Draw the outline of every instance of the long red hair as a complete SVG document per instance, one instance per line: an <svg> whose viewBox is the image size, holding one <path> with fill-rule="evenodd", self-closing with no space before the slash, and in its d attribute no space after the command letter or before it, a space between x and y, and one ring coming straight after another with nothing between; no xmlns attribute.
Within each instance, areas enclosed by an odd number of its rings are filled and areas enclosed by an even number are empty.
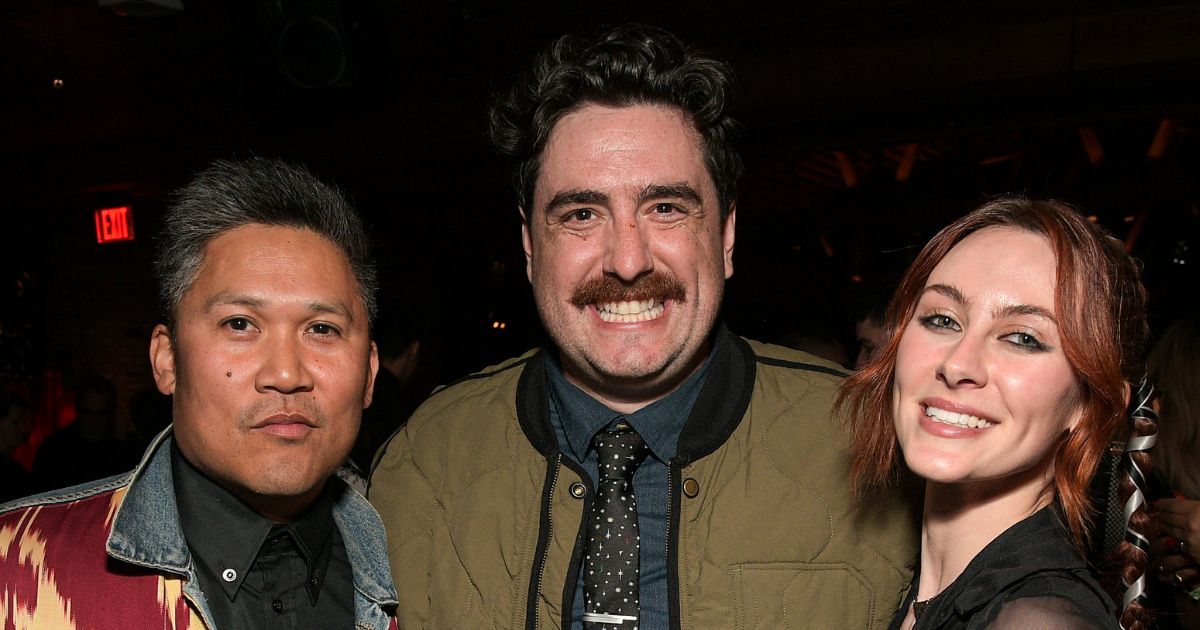
<svg viewBox="0 0 1200 630"><path fill-rule="evenodd" d="M1143 369L1143 352L1149 332L1145 311L1146 296L1135 266L1120 244L1070 206L1059 202L1007 197L991 201L947 226L931 239L900 281L887 312L888 341L871 363L845 381L836 403L848 419L852 440L852 483L858 496L871 489L891 485L898 477L899 461L892 402L896 356L901 335L910 321L931 272L955 245L968 235L988 227L1012 227L1047 237L1056 258L1056 282L1055 304L1064 351L1080 384L1082 417L1076 429L1056 447L1054 487L1067 525L1080 547L1086 542L1092 510L1087 489L1110 439L1116 435L1126 415L1127 383L1136 383Z"/></svg>

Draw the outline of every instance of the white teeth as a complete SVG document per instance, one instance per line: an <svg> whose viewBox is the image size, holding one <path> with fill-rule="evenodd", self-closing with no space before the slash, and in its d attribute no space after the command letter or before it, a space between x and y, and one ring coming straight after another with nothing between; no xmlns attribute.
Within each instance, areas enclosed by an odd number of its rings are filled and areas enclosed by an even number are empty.
<svg viewBox="0 0 1200 630"><path fill-rule="evenodd" d="M648 300L615 302L596 304L597 313L603 321L613 323L632 323L657 319L663 312L666 307L654 298Z"/></svg>
<svg viewBox="0 0 1200 630"><path fill-rule="evenodd" d="M975 416L953 412L930 406L926 408L926 415L935 420L943 423L970 428L987 428L993 426L991 422Z"/></svg>

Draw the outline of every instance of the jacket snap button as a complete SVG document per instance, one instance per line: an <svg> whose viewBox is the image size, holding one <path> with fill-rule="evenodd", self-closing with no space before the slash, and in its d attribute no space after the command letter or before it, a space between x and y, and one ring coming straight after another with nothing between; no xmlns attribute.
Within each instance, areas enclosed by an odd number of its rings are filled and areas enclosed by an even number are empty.
<svg viewBox="0 0 1200 630"><path fill-rule="evenodd" d="M683 483L683 493L689 498L695 498L699 493L699 483L693 478L688 478Z"/></svg>
<svg viewBox="0 0 1200 630"><path fill-rule="evenodd" d="M580 482L575 482L570 485L569 491L572 496L577 499L583 498L587 494L587 489L585 485Z"/></svg>

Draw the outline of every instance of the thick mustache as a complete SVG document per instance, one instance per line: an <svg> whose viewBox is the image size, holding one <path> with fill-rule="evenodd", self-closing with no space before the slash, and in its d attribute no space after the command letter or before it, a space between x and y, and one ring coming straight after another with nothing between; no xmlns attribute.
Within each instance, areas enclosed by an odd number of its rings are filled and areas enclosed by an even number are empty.
<svg viewBox="0 0 1200 630"><path fill-rule="evenodd" d="M671 300L684 303L686 296L686 289L678 280L661 272L653 272L639 277L632 282L626 282L609 275L602 275L585 280L578 285L573 292L570 301L576 307L583 308L589 305L615 302L638 301L656 298L662 301Z"/></svg>

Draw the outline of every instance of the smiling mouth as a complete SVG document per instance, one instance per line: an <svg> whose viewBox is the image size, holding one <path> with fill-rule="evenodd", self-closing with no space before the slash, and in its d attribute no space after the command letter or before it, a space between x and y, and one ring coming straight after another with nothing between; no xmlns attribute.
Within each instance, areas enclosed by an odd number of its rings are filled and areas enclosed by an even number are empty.
<svg viewBox="0 0 1200 630"><path fill-rule="evenodd" d="M994 423L979 417L967 414L958 413L931 406L926 406L925 411L925 415L937 422L964 428L977 428L982 429L994 426Z"/></svg>
<svg viewBox="0 0 1200 630"><path fill-rule="evenodd" d="M594 308L599 318L605 323L630 324L656 320L664 315L667 303L674 302L683 303L686 299L686 288L673 277L660 270L654 270L627 283L609 274L604 274L582 281L572 292L569 302L578 309Z"/></svg>
<svg viewBox="0 0 1200 630"><path fill-rule="evenodd" d="M610 323L633 323L654 320L661 316L665 310L665 305L663 301L657 298L651 298L647 300L611 302L596 304L594 306L601 320Z"/></svg>

